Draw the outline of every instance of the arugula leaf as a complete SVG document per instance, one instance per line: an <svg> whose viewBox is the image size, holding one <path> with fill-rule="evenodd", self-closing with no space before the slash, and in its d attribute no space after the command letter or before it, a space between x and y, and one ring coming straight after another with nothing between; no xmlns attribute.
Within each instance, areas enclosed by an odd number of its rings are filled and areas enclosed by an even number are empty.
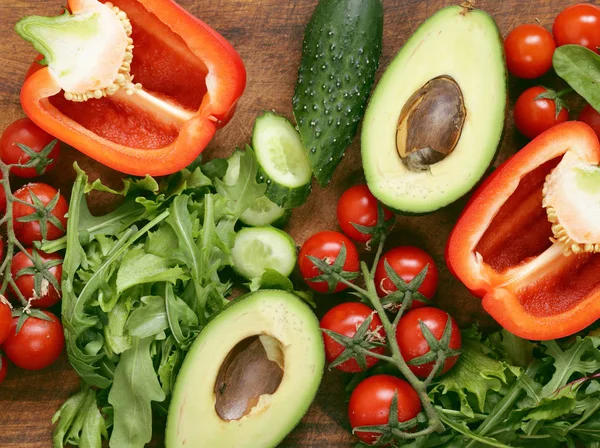
<svg viewBox="0 0 600 448"><path fill-rule="evenodd" d="M487 437L479 435L475 433L468 427L466 423L460 420L457 420L443 414L439 414L440 418L444 424L448 426L458 433L466 436L470 439L481 443L487 446L491 446L501 448L511 448L511 446L502 443L492 438Z"/></svg>
<svg viewBox="0 0 600 448"><path fill-rule="evenodd" d="M202 165L201 168L203 172L209 179L213 180L217 178L222 178L226 173L229 165L227 159L218 158L210 161Z"/></svg>
<svg viewBox="0 0 600 448"><path fill-rule="evenodd" d="M126 328L131 336L142 338L146 338L160 334L169 327L165 302L165 298L158 296L148 296L140 298L143 306L137 308L130 314L126 324Z"/></svg>
<svg viewBox="0 0 600 448"><path fill-rule="evenodd" d="M117 290L117 294L121 294L124 291L133 286L145 283L168 282L175 284L178 280L187 280L188 278L179 266L172 267L172 263L165 258L152 254L146 253L142 245L138 245L130 249L125 255L118 270L116 282Z"/></svg>
<svg viewBox="0 0 600 448"><path fill-rule="evenodd" d="M276 270L268 268L266 268L262 276L254 279L248 285L251 291L256 291L260 289L279 289L293 293L294 287L290 279L286 277Z"/></svg>
<svg viewBox="0 0 600 448"><path fill-rule="evenodd" d="M529 341L518 337L504 329L489 336L494 346L498 348L506 358L509 364L515 366L525 367L531 363L533 359L533 352L535 345Z"/></svg>
<svg viewBox="0 0 600 448"><path fill-rule="evenodd" d="M262 289L277 289L287 291L292 293L306 302L313 308L316 308L317 306L314 300L314 294L310 291L296 291L293 284L290 279L286 277L276 270L268 268L266 268L262 276L254 279L247 285L252 292Z"/></svg>
<svg viewBox="0 0 600 448"><path fill-rule="evenodd" d="M184 354L179 348L173 336L171 335L160 344L160 360L158 370L158 377L166 396L170 396L175 385L176 376L183 360Z"/></svg>
<svg viewBox="0 0 600 448"><path fill-rule="evenodd" d="M195 332L199 325L199 321L198 317L185 301L175 295L172 285L167 284L165 288L165 305L168 322L172 334L178 345L183 346L189 345L191 339L195 336Z"/></svg>
<svg viewBox="0 0 600 448"><path fill-rule="evenodd" d="M87 386L83 384L81 391L69 398L54 415L52 419L52 423L60 422L53 435L53 444L55 448L62 448L67 445L76 445L86 448L101 448L102 444L101 440L102 436L107 437L107 433L105 421L98 409L95 391Z"/></svg>
<svg viewBox="0 0 600 448"><path fill-rule="evenodd" d="M257 183L256 179L258 171L258 165L253 150L247 145L245 151L241 152L239 160L239 175L236 182L232 185L228 185L222 180L216 178L215 183L217 192L231 200L233 204L232 209L233 215L238 218L259 198L263 196L268 185Z"/></svg>
<svg viewBox="0 0 600 448"><path fill-rule="evenodd" d="M190 191L212 186L212 180L204 174L199 166L192 169L185 169L170 176L169 177L162 189L164 192L166 198L182 195L184 193Z"/></svg>
<svg viewBox="0 0 600 448"><path fill-rule="evenodd" d="M132 341L130 336L125 331L125 327L130 311L130 307L125 297L117 302L113 308L108 313L107 317L108 321L104 328L105 343L110 354L120 354L132 347L131 346Z"/></svg>
<svg viewBox="0 0 600 448"><path fill-rule="evenodd" d="M155 232L149 232L145 244L145 251L149 254L151 254L172 259L172 254L178 247L178 241L177 236L171 226L165 223L162 223Z"/></svg>
<svg viewBox="0 0 600 448"><path fill-rule="evenodd" d="M152 420L151 401L162 402L165 398L165 394L156 376L150 354L150 348L153 338L140 339L135 337L131 348L123 353L116 368L112 387L109 394L108 399L114 410L114 426L110 441L110 448L142 448L152 439Z"/></svg>
<svg viewBox="0 0 600 448"><path fill-rule="evenodd" d="M600 338L590 337L583 338L578 337L571 347L565 350L560 347L556 341L546 341L541 344L546 347L546 355L550 356L553 360L555 371L550 381L543 387L542 394L544 397L548 397L558 392L559 388L565 386L570 380L573 375L577 373L585 375L594 373L600 370L600 360L597 356L597 349L600 344Z"/></svg>

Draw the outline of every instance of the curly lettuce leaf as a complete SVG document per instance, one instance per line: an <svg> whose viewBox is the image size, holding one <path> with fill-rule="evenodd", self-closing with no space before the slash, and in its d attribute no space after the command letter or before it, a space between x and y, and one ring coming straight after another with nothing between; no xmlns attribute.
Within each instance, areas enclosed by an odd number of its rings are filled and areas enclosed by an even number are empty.
<svg viewBox="0 0 600 448"><path fill-rule="evenodd" d="M440 394L456 393L460 400L460 412L469 417L473 416L474 412L468 398L469 393L475 396L479 412L483 411L488 391L498 392L507 381L506 373L507 365L484 354L480 343L471 339L464 339L460 357L454 368L447 374L440 378L431 393L434 396Z"/></svg>

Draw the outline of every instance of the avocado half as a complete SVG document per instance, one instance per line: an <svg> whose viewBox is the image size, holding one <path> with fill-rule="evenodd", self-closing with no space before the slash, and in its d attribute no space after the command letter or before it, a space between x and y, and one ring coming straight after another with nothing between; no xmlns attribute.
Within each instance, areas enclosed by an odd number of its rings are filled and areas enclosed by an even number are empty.
<svg viewBox="0 0 600 448"><path fill-rule="evenodd" d="M263 290L248 295L234 302L211 321L199 335L185 359L177 379L169 409L166 433L166 447L213 448L259 448L276 447L299 422L308 409L315 396L322 377L325 361L323 343L318 320L309 307L291 293L273 290Z"/></svg>
<svg viewBox="0 0 600 448"><path fill-rule="evenodd" d="M387 206L399 212L421 214L434 211L453 202L469 192L482 177L493 160L503 132L507 99L507 77L502 39L495 21L485 12L461 6L450 6L440 10L421 25L409 39L388 67L374 91L363 122L361 142L363 167L368 185L373 194Z"/></svg>

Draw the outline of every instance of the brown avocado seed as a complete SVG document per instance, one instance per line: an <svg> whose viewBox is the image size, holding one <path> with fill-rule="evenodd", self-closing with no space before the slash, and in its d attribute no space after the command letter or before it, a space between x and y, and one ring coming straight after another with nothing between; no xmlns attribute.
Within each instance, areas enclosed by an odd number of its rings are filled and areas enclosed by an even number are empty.
<svg viewBox="0 0 600 448"><path fill-rule="evenodd" d="M281 345L277 339L267 335L260 335L247 338L238 343L226 357L218 373L214 388L215 398L215 409L220 418L226 421L238 420L250 413L252 409L259 403L261 396L274 393L278 388L283 378L284 358Z"/></svg>
<svg viewBox="0 0 600 448"><path fill-rule="evenodd" d="M466 116L466 112L462 91L454 79L448 76L441 76L430 80L410 97L404 106L399 117L397 132L397 150L400 157L410 171L420 171L429 170L430 166L441 161L453 151L460 139Z"/></svg>

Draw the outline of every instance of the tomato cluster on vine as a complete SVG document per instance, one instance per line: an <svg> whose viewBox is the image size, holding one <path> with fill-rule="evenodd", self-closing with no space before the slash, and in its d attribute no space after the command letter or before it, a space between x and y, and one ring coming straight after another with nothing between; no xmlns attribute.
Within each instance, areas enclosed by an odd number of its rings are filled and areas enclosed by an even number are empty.
<svg viewBox="0 0 600 448"><path fill-rule="evenodd" d="M60 143L26 117L8 126L0 139L0 207L2 230L0 242L0 383L6 375L8 360L20 368L38 370L47 367L57 360L64 347L64 337L62 325L58 316L48 309L57 306L61 299L62 256L57 253L45 253L39 249L43 242L62 238L66 232L68 205L62 194L55 188L45 183L35 182L22 185L24 181L44 175L54 168L60 155ZM13 192L11 185L12 181L22 186Z"/></svg>
<svg viewBox="0 0 600 448"><path fill-rule="evenodd" d="M448 372L457 362L461 345L461 333L454 319L446 312L432 305L438 286L439 271L433 258L425 251L417 247L407 246L395 247L383 252L386 237L395 220L394 214L377 201L366 185L357 185L344 192L338 202L337 215L339 225L343 233L335 231L323 231L309 237L300 250L299 259L300 270L308 286L320 293L339 293L345 291L359 297L361 301L348 301L332 307L321 319L326 358L331 368L348 373L370 372L380 362L398 363L399 356L406 367L405 372L399 370L394 374L370 374L356 386L349 398L349 420L355 434L365 444L384 444L399 431L415 431L420 423L416 419L429 404L416 392L415 384L427 385L435 378ZM354 242L366 244L367 251L378 247L374 265L370 270L360 259L360 252ZM390 415L397 416L397 421L391 422Z"/></svg>

